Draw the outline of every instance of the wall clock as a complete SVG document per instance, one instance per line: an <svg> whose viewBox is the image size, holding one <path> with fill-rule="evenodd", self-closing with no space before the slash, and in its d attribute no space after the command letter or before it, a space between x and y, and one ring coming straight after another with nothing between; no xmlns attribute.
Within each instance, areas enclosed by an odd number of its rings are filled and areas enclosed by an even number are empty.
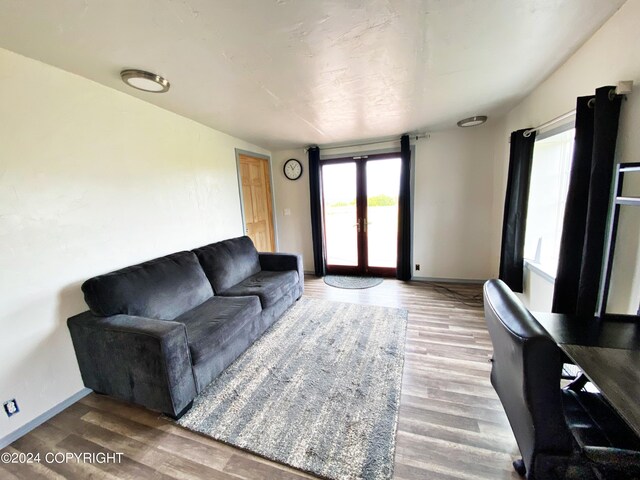
<svg viewBox="0 0 640 480"><path fill-rule="evenodd" d="M283 172L287 179L292 180L296 180L300 178L302 174L303 170L302 163L298 160L293 158L288 160L284 163Z"/></svg>

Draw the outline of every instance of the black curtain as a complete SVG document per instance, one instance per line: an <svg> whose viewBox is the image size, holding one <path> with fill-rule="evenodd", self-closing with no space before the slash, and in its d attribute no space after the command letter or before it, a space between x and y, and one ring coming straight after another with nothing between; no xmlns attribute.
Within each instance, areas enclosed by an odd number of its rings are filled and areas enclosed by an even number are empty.
<svg viewBox="0 0 640 480"><path fill-rule="evenodd" d="M398 205L398 228L397 251L397 270L396 277L400 280L410 280L412 276L411 255L411 216L410 193L410 176L411 178L410 165L411 156L409 136L404 134L401 138L401 162L400 185Z"/></svg>
<svg viewBox="0 0 640 480"><path fill-rule="evenodd" d="M317 147L312 147L308 149L310 192L310 208L312 228L313 255L314 257L314 270L316 276L325 276L325 258L323 236L322 199L322 194L320 164L320 149Z"/></svg>
<svg viewBox="0 0 640 480"><path fill-rule="evenodd" d="M499 277L515 292L523 292L523 259L526 223L527 212L535 132L528 137L524 137L525 128L511 133L508 179L504 209Z"/></svg>
<svg viewBox="0 0 640 480"><path fill-rule="evenodd" d="M605 240L605 230L610 198L621 98L611 94L615 87L607 86L596 90L595 96L581 97L577 99L574 151L561 240L559 261L555 284L552 311L558 313L585 315L591 316L595 313L601 274Z"/></svg>

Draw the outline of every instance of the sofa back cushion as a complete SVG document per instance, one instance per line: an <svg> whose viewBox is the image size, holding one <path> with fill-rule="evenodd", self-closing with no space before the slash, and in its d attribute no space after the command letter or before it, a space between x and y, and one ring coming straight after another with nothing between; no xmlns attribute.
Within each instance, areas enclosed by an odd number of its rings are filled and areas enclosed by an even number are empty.
<svg viewBox="0 0 640 480"><path fill-rule="evenodd" d="M220 293L261 271L258 253L251 239L246 236L234 238L215 243L193 250L197 256L207 277L216 293Z"/></svg>
<svg viewBox="0 0 640 480"><path fill-rule="evenodd" d="M213 291L195 255L191 252L180 252L92 278L86 281L82 286L86 302L93 314L100 316L109 316L119 314L133 315L165 320L171 320L202 303L213 296Z"/></svg>

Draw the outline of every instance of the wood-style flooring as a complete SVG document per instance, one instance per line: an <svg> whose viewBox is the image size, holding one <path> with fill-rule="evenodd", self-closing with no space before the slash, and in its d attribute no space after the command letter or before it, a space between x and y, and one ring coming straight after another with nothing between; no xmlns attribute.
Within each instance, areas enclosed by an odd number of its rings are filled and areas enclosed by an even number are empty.
<svg viewBox="0 0 640 480"><path fill-rule="evenodd" d="M512 470L511 461L518 457L518 450L501 405L489 381L491 345L481 308L470 306L427 283L389 280L374 288L362 290L342 290L327 286L322 280L311 276L305 280L306 296L346 302L402 307L409 309L409 318L395 463L395 478L408 480L427 479L447 480L460 479L515 480L521 478ZM273 479L294 480L313 477L183 429L156 413L102 396L91 394L1 451L3 452L75 452L118 452L123 454L121 463L99 463L0 464L0 479L103 478L147 479L158 478L231 480L246 479L269 480ZM480 285L449 285L469 297L480 294Z"/></svg>

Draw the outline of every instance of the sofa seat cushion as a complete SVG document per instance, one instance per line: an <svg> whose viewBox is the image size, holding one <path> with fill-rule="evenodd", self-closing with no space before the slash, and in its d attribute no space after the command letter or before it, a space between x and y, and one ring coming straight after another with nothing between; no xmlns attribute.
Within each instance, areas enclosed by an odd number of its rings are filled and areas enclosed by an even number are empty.
<svg viewBox="0 0 640 480"><path fill-rule="evenodd" d="M279 272L269 271L260 271L234 286L221 293L222 296L238 296L255 295L259 297L263 309L267 308L273 305L291 290L297 286L299 280L297 271L283 271Z"/></svg>
<svg viewBox="0 0 640 480"><path fill-rule="evenodd" d="M222 297L214 296L199 306L176 318L175 321L182 323L186 326L187 334L187 340L194 365L206 360L213 355L238 335L242 335L248 323L256 321L260 318L261 310L260 301L256 296L236 297Z"/></svg>
<svg viewBox="0 0 640 480"><path fill-rule="evenodd" d="M213 290L195 254L191 252L179 252L89 279L82 286L86 302L94 316L111 316L120 314L145 317L162 320L171 320L192 309L213 296Z"/></svg>

